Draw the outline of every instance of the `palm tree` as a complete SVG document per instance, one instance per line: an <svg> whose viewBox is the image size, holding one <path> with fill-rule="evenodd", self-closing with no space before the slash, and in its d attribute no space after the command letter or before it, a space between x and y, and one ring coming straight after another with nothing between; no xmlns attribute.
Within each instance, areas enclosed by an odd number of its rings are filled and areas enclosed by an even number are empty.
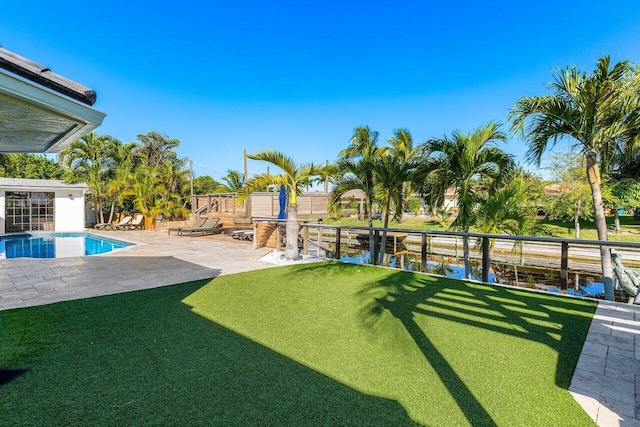
<svg viewBox="0 0 640 427"><path fill-rule="evenodd" d="M281 169L282 173L277 175L262 173L255 175L247 181L246 186L241 194L241 199L246 197L250 193L272 185L278 186L283 185L287 188L289 204L287 211L287 216L285 257L288 259L295 259L299 258L298 243L299 225L297 217L297 195L302 192L304 185L309 178L320 175L326 174L329 168L325 166L314 165L313 163L297 164L291 158L280 152L272 150L266 150L246 156L251 159L265 161L274 165Z"/></svg>
<svg viewBox="0 0 640 427"><path fill-rule="evenodd" d="M189 210L186 208L187 202L190 198L190 172L180 167L178 163L173 162L166 160L161 169L160 179L161 183L158 187L158 190L163 202L163 214L170 218L175 219L177 218L182 219L189 215Z"/></svg>
<svg viewBox="0 0 640 427"><path fill-rule="evenodd" d="M375 261L375 253L373 233L373 208L376 198L375 185L372 168L374 159L384 154L386 150L379 147L377 143L379 135L378 131L373 131L367 126L359 126L354 129L353 134L350 140L350 145L339 153L339 160L337 164L337 174L342 177L338 181L331 194L330 201L334 206L346 191L353 189L361 189L365 194L365 214L367 215L369 231L369 247L371 259Z"/></svg>
<svg viewBox="0 0 640 427"><path fill-rule="evenodd" d="M414 168L413 162L408 162L390 153L389 154L375 158L372 163L371 168L378 192L379 196L379 201L383 215L383 231L380 246L378 253L379 255L378 264L382 264L385 257L385 252L387 236L387 229L392 211L396 220L402 217L404 204L405 203L404 184L411 179Z"/></svg>
<svg viewBox="0 0 640 427"><path fill-rule="evenodd" d="M124 144L117 140L114 140L111 156L114 163L106 189L106 195L111 198L111 208L108 223L112 223L116 204L120 193L128 188L129 182L128 178L135 168L136 161L134 151L137 144L133 142Z"/></svg>
<svg viewBox="0 0 640 427"><path fill-rule="evenodd" d="M377 144L379 134L377 131L373 131L367 126L360 126L355 128L348 147L340 151L339 155L339 159L352 159L359 158L370 159L376 155L380 149Z"/></svg>
<svg viewBox="0 0 640 427"><path fill-rule="evenodd" d="M466 232L474 225L476 208L479 198L476 185L478 179L487 179L499 182L514 166L512 158L494 145L495 143L506 140L506 135L501 132L497 123L491 122L467 134L455 131L450 138L431 139L420 146L424 156L416 169L415 182L428 205L433 206L441 206L444 202L445 191L449 188L454 188L458 206L458 215L449 228ZM466 278L470 278L471 270L468 237L463 237L463 248Z"/></svg>
<svg viewBox="0 0 640 427"><path fill-rule="evenodd" d="M98 221L103 222L103 217L102 202L106 195L106 188L108 175L114 164L112 157L113 147L115 139L108 135L102 135L98 136L94 131L73 142L61 151L60 156L62 162L68 169L65 179L68 182L86 182L97 209Z"/></svg>
<svg viewBox="0 0 640 427"><path fill-rule="evenodd" d="M120 203L127 197L133 197L134 208L145 217L145 229L149 230L154 228L154 218L158 215L162 213L164 208L163 204L162 193L160 188L162 184L161 174L157 167L153 167L148 165L141 165L129 176L130 185L126 190L120 193L119 198Z"/></svg>
<svg viewBox="0 0 640 427"><path fill-rule="evenodd" d="M394 136L387 139L391 146L391 154L400 161L405 164L411 162L419 153L419 148L415 147L411 133L406 129L398 129L394 131ZM408 181L403 183L402 190L404 201L406 202L408 197L408 193L410 193L410 182ZM398 221L402 221L402 216L399 216Z"/></svg>
<svg viewBox="0 0 640 427"><path fill-rule="evenodd" d="M237 170L227 170L227 174L222 179L225 183L218 186L216 190L218 192L233 193L237 193L241 191L244 185L244 174Z"/></svg>
<svg viewBox="0 0 640 427"><path fill-rule="evenodd" d="M373 218L371 214L376 197L372 160L358 159L360 160L339 160L336 165L336 169L339 176L329 196L329 205L333 208L340 206L343 195L351 190L361 190L365 195L364 209L368 219L369 235L369 251L371 260L374 260L375 251L373 235Z"/></svg>
<svg viewBox="0 0 640 427"><path fill-rule="evenodd" d="M551 87L554 91L554 95L524 97L517 101L510 113L513 131L523 136L528 144L528 159L539 164L543 153L554 146L559 139L567 138L572 142L574 150L585 156L587 177L593 200L595 221L599 240L607 241L607 229L600 183L600 171L606 174L616 158L618 147L632 149L638 146L640 125L640 75L629 61L619 62L611 67L610 56L604 56L597 61L593 74L582 73L575 67L569 67L555 75ZM601 262L606 299L613 300L613 275L611 257L608 247L601 246Z"/></svg>

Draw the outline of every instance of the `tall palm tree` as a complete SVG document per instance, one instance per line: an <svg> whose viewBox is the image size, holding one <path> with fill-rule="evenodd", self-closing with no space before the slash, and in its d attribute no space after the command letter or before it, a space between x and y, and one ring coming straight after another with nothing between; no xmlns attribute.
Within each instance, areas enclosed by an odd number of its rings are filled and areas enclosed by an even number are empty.
<svg viewBox="0 0 640 427"><path fill-rule="evenodd" d="M468 232L474 224L478 197L477 181L482 178L494 181L502 179L514 166L512 158L494 145L498 142L505 141L506 137L497 123L491 122L467 134L454 131L451 137L432 139L422 144L420 148L424 154L416 170L415 181L426 202L431 206L440 206L444 203L445 193L448 188L454 188L458 206L458 216L448 228ZM468 237L463 237L463 249L466 277L470 278L471 270Z"/></svg>
<svg viewBox="0 0 640 427"><path fill-rule="evenodd" d="M136 146L136 142L126 143L122 143L118 140L114 140L111 156L114 163L106 189L106 193L107 197L111 198L111 206L108 223L112 223L116 203L118 202L119 194L127 189L129 184L129 176L133 171L136 164L136 160L134 150Z"/></svg>
<svg viewBox="0 0 640 427"><path fill-rule="evenodd" d="M163 214L172 219L176 218L180 219L184 218L188 215L189 211L186 206L190 198L190 173L187 169L182 169L178 163L167 160L160 169L161 172L160 177L161 184L157 187L163 202Z"/></svg>
<svg viewBox="0 0 640 427"><path fill-rule="evenodd" d="M221 179L226 183L224 184L220 184L216 190L218 192L222 192L237 193L241 191L244 185L244 174L237 170L227 170L227 174Z"/></svg>
<svg viewBox="0 0 640 427"><path fill-rule="evenodd" d="M355 128L348 147L340 151L339 155L339 159L354 159L359 158L370 159L377 155L380 149L377 144L379 136L379 132L371 130L368 126L360 126Z"/></svg>
<svg viewBox="0 0 640 427"><path fill-rule="evenodd" d="M61 151L60 155L62 163L68 168L65 180L69 182L85 182L89 188L90 194L94 201L97 211L99 222L103 222L103 214L102 203L106 195L106 187L108 179L108 175L114 164L112 157L113 147L115 143L115 139L109 135L102 135L98 136L95 132L92 132L73 142Z"/></svg>
<svg viewBox="0 0 640 427"><path fill-rule="evenodd" d="M375 248L373 234L373 208L376 196L375 189L375 185L372 168L374 159L384 154L386 150L378 146L379 133L370 129L368 126L360 126L355 128L348 147L340 151L337 165L337 175L345 177L340 179L332 192L331 198L335 204L336 197L340 198L344 193L339 190L353 184L359 180L361 187L357 189L361 189L365 194L365 213L367 216L369 231L369 243L370 255L374 261ZM344 178L349 185L339 185Z"/></svg>
<svg viewBox="0 0 640 427"><path fill-rule="evenodd" d="M361 190L365 195L364 206L364 210L368 220L369 232L369 251L371 260L374 260L375 252L373 234L373 218L371 214L373 210L373 205L376 199L374 175L373 174L373 160L367 160L363 159L355 160L342 159L336 163L336 169L339 177L336 182L329 196L329 203L332 208L339 207L344 194L351 190Z"/></svg>
<svg viewBox="0 0 640 427"><path fill-rule="evenodd" d="M387 229L392 211L393 217L397 220L402 217L405 199L404 188L404 184L411 179L414 168L414 164L389 153L373 160L371 167L379 196L379 201L383 215L383 231L380 246L378 253L378 264L382 264L385 257L385 252L387 236Z"/></svg>
<svg viewBox="0 0 640 427"><path fill-rule="evenodd" d="M295 259L299 258L298 243L299 225L297 217L297 195L302 192L305 184L309 178L327 173L329 167L316 165L312 163L298 164L291 158L280 152L272 150L266 150L246 156L254 160L266 161L278 167L283 172L277 175L262 173L255 175L247 181L246 186L241 194L242 198L253 192L271 185L279 186L284 185L287 190L289 203L287 210L287 216L285 257L289 259Z"/></svg>
<svg viewBox="0 0 640 427"><path fill-rule="evenodd" d="M391 154L401 162L406 164L414 160L420 151L418 147L414 146L414 142L410 131L406 129L396 129L394 132L394 136L387 138L387 140L391 146L390 150ZM406 203L410 189L410 181L403 183L402 190L404 201ZM401 222L402 218L401 216L397 220Z"/></svg>
<svg viewBox="0 0 640 427"><path fill-rule="evenodd" d="M600 183L601 172L606 174L616 158L616 150L621 146L630 149L638 146L640 125L640 75L628 60L611 66L610 56L604 56L597 61L593 74L588 75L574 67L569 67L555 75L551 87L554 91L553 95L522 97L513 107L510 113L513 131L523 136L528 144L528 159L539 164L543 153L554 146L558 140L566 138L572 142L574 150L586 156L586 176L591 189L598 240L607 241L607 229ZM613 275L611 257L608 247L601 246L601 263L606 299L613 300Z"/></svg>

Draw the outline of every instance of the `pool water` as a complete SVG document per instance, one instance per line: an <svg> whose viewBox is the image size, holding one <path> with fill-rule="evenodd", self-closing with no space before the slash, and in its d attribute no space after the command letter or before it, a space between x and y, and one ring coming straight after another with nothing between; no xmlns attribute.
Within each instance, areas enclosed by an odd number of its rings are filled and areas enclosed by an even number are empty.
<svg viewBox="0 0 640 427"><path fill-rule="evenodd" d="M63 258L95 255L109 252L132 245L131 243L85 233L36 233L32 234L23 234L0 237L0 258Z"/></svg>

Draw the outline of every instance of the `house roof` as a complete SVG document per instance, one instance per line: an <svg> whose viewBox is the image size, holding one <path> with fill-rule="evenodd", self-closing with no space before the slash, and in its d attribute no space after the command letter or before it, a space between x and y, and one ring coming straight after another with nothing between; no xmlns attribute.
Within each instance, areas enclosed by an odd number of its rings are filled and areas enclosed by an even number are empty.
<svg viewBox="0 0 640 427"><path fill-rule="evenodd" d="M87 190L88 188L87 184L83 183L68 184L60 180L29 179L15 178L0 178L0 188L9 189L42 190L57 190L55 189L70 190L76 189L79 190Z"/></svg>
<svg viewBox="0 0 640 427"><path fill-rule="evenodd" d="M13 152L42 153L58 152L73 141L82 137L99 126L106 115L90 107L97 100L95 91L52 72L46 67L0 47L0 128L0 153Z"/></svg>
<svg viewBox="0 0 640 427"><path fill-rule="evenodd" d="M97 98L96 92L91 89L57 74L52 72L49 68L0 47L0 68L4 69L29 80L51 89L90 106L94 104Z"/></svg>

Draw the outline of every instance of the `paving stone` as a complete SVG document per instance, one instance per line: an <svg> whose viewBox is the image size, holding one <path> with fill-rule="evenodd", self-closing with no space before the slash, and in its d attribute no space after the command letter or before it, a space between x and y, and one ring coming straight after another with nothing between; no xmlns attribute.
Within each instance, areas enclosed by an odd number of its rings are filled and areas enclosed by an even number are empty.
<svg viewBox="0 0 640 427"><path fill-rule="evenodd" d="M605 345L601 344L594 343L587 341L584 344L581 355L582 354L605 358L609 347Z"/></svg>
<svg viewBox="0 0 640 427"><path fill-rule="evenodd" d="M612 354L607 357L607 366L612 368L629 372L635 375L640 375L640 362L634 358L627 357L614 354Z"/></svg>
<svg viewBox="0 0 640 427"><path fill-rule="evenodd" d="M608 354L611 354L625 357L634 358L634 351L630 350L624 350L617 348L613 347L609 347L608 350Z"/></svg>
<svg viewBox="0 0 640 427"><path fill-rule="evenodd" d="M598 374L603 375L605 370L607 358L605 357L599 357L586 354L581 354L578 361L577 368Z"/></svg>
<svg viewBox="0 0 640 427"><path fill-rule="evenodd" d="M614 427L620 426L623 419L622 417L604 405L601 404L599 407L598 416L596 421L599 426Z"/></svg>
<svg viewBox="0 0 640 427"><path fill-rule="evenodd" d="M633 383L635 380L635 375L632 373L608 367L607 367L604 374L606 378L607 377L622 381Z"/></svg>
<svg viewBox="0 0 640 427"><path fill-rule="evenodd" d="M610 347L618 348L624 350L632 350L634 347L634 338L627 336L613 336L609 334L593 333L589 332L587 337L587 341L594 343L606 345Z"/></svg>
<svg viewBox="0 0 640 427"><path fill-rule="evenodd" d="M601 406L597 399L575 391L571 391L570 393L578 403L593 420L596 421L600 407Z"/></svg>
<svg viewBox="0 0 640 427"><path fill-rule="evenodd" d="M581 393L596 399L599 397L602 386L602 381L601 383L602 376L591 371L585 370L580 368L576 368L570 386L570 391Z"/></svg>
<svg viewBox="0 0 640 427"><path fill-rule="evenodd" d="M629 398L621 398L619 399L615 397L603 396L601 403L610 410L616 413L618 416L623 417L635 418L635 396L629 396Z"/></svg>

